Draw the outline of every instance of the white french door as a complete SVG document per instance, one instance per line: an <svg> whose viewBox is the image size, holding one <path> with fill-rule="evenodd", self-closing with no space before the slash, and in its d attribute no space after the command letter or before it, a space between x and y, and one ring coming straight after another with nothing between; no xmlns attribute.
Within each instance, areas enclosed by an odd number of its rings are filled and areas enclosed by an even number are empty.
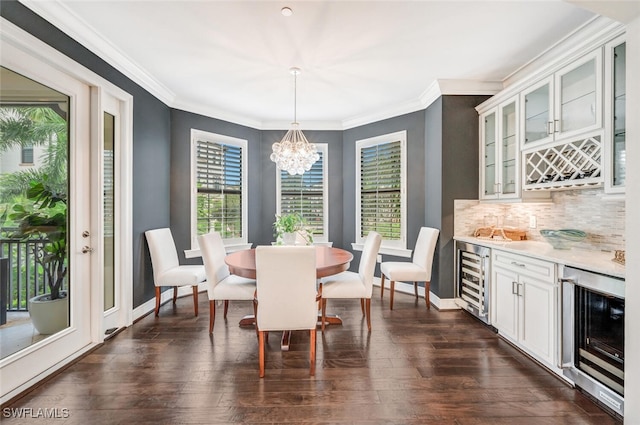
<svg viewBox="0 0 640 425"><path fill-rule="evenodd" d="M97 213L92 228L93 251L92 260L93 280L101 283L102 291L94 296L94 309L103 311L102 321L99 331L105 339L117 330L131 323L131 287L124 282L131 282L127 275L126 267L128 251L124 248L128 242L123 230L128 228L126 211L128 179L127 168L127 151L124 141L128 139L127 130L129 121L127 103L104 90L93 87L92 92L92 126L93 132L91 152L92 176L92 209Z"/></svg>
<svg viewBox="0 0 640 425"><path fill-rule="evenodd" d="M131 243L131 173L132 97L125 92L0 17L0 66L18 76L16 85L5 90L6 81L2 82L3 94L31 105L41 98L41 93L53 93L60 99L54 108L66 121L66 132L62 133L66 141L67 237L67 270L66 285L69 310L67 327L50 335L40 335L34 331L35 338L23 348L0 358L0 404L10 399L104 340L109 331L132 323ZM6 170L5 164L0 161L0 173Z"/></svg>
<svg viewBox="0 0 640 425"><path fill-rule="evenodd" d="M91 344L91 289L93 283L91 279L91 257L82 234L91 227L92 213L89 201L91 192L90 185L89 150L90 130L90 90L89 86L2 40L2 67L18 76L14 94L17 104L24 101L33 106L37 99L29 99L28 91L33 90L52 93L60 99L54 108L66 124L66 130L57 133L57 142L62 146L60 139L66 138L63 166L67 166L66 173L67 207L67 274L66 281L68 308L68 327L49 335L40 335L35 342L21 350L0 360L0 378L3 399L32 382L73 355ZM12 97L11 88L3 88L3 96Z"/></svg>

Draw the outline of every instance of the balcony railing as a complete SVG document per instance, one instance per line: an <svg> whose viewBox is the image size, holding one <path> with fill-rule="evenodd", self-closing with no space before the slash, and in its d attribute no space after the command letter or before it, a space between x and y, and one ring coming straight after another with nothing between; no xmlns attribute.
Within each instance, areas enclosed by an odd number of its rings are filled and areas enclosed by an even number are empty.
<svg viewBox="0 0 640 425"><path fill-rule="evenodd" d="M6 311L26 311L28 308L28 300L33 297L47 293L48 289L42 267L36 263L35 252L40 249L47 241L44 239L37 239L25 240L14 238L0 237L0 258L8 258L7 292L6 305Z"/></svg>

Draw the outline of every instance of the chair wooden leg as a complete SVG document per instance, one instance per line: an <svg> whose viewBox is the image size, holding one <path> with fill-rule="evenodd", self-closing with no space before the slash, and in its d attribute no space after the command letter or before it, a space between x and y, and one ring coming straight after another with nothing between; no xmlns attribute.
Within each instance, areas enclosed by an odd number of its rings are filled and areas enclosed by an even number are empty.
<svg viewBox="0 0 640 425"><path fill-rule="evenodd" d="M327 300L323 298L324 299L321 299L322 308L321 311L321 329L323 333L325 329L326 315L326 306Z"/></svg>
<svg viewBox="0 0 640 425"><path fill-rule="evenodd" d="M264 334L263 330L258 332L259 346L259 377L262 378L265 376L265 355L264 338Z"/></svg>
<svg viewBox="0 0 640 425"><path fill-rule="evenodd" d="M362 297L362 299L360 299L361 309L363 315L365 315L365 301Z"/></svg>
<svg viewBox="0 0 640 425"><path fill-rule="evenodd" d="M381 292L380 296L382 300L384 293L385 274L381 274Z"/></svg>
<svg viewBox="0 0 640 425"><path fill-rule="evenodd" d="M176 286L174 286L173 289L173 304L176 304L177 296L178 287Z"/></svg>
<svg viewBox="0 0 640 425"><path fill-rule="evenodd" d="M430 282L428 281L426 282L425 283L425 297L426 305L427 309L430 309Z"/></svg>
<svg viewBox="0 0 640 425"><path fill-rule="evenodd" d="M214 326L215 314L215 300L210 300L209 303L210 316L209 321L209 334L212 334Z"/></svg>
<svg viewBox="0 0 640 425"><path fill-rule="evenodd" d="M195 285L191 288L193 288L193 295L194 309L195 315L197 318L198 314L198 287L199 286Z"/></svg>
<svg viewBox="0 0 640 425"><path fill-rule="evenodd" d="M229 300L225 300L224 303L224 319L228 318L227 317L228 308L229 304Z"/></svg>
<svg viewBox="0 0 640 425"><path fill-rule="evenodd" d="M310 330L310 376L314 376L315 374L316 360L316 330L315 328Z"/></svg>
<svg viewBox="0 0 640 425"><path fill-rule="evenodd" d="M367 298L365 301L365 305L366 317L368 329L369 333L371 330L371 298Z"/></svg>
<svg viewBox="0 0 640 425"><path fill-rule="evenodd" d="M418 282L416 281L414 281L414 291L416 299L417 301L418 297Z"/></svg>
<svg viewBox="0 0 640 425"><path fill-rule="evenodd" d="M157 286L155 288L155 302L156 300L155 307L155 316L158 317L159 313L160 304L161 296L161 287Z"/></svg>
<svg viewBox="0 0 640 425"><path fill-rule="evenodd" d="M391 280L390 283L390 310L394 309L393 308L394 299L395 285L395 281Z"/></svg>

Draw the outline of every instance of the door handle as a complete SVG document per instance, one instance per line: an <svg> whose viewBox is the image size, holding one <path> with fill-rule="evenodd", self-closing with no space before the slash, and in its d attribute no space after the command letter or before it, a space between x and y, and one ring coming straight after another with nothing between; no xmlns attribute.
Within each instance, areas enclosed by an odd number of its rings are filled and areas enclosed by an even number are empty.
<svg viewBox="0 0 640 425"><path fill-rule="evenodd" d="M94 250L94 249L88 246L84 246L81 251L84 254L88 253L92 253Z"/></svg>
<svg viewBox="0 0 640 425"><path fill-rule="evenodd" d="M514 281L512 281L512 294L516 295L520 295L518 293L518 282Z"/></svg>

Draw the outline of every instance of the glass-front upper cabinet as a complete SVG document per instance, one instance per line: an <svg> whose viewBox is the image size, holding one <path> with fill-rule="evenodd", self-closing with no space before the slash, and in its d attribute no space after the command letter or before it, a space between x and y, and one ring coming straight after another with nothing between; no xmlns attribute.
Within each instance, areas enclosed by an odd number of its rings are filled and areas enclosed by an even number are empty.
<svg viewBox="0 0 640 425"><path fill-rule="evenodd" d="M555 78L555 85L556 89L555 102L556 110L554 122L554 130L555 138L566 137L582 132L602 128L602 71L601 48L594 51L556 73Z"/></svg>
<svg viewBox="0 0 640 425"><path fill-rule="evenodd" d="M482 185L480 189L481 196L488 198L495 197L497 188L496 181L497 172L496 168L497 146L496 142L497 130L497 122L496 111L495 109L480 116L482 143L481 150L482 163L480 180Z"/></svg>
<svg viewBox="0 0 640 425"><path fill-rule="evenodd" d="M519 149L517 135L518 135L517 126L517 101L513 100L500 107L501 141L501 157L500 192L503 197L508 196L512 197L516 195L518 178L517 169L517 161Z"/></svg>
<svg viewBox="0 0 640 425"><path fill-rule="evenodd" d="M574 62L550 76L529 87L521 93L522 111L521 121L522 141L522 148L524 149L592 130L596 130L602 128L602 71L601 48Z"/></svg>
<svg viewBox="0 0 640 425"><path fill-rule="evenodd" d="M605 149L606 157L605 178L605 189L607 193L619 193L624 192L626 176L626 44L622 36L605 45Z"/></svg>
<svg viewBox="0 0 640 425"><path fill-rule="evenodd" d="M526 90L522 92L523 112L524 116L522 120L523 130L523 139L524 147L534 143L543 143L552 140L554 132L553 123L553 95L553 77L548 77Z"/></svg>
<svg viewBox="0 0 640 425"><path fill-rule="evenodd" d="M480 115L481 135L481 157L482 163L480 180L481 184L480 191L480 199L511 199L519 197L520 185L519 181L518 110L518 96L506 101L494 108Z"/></svg>

